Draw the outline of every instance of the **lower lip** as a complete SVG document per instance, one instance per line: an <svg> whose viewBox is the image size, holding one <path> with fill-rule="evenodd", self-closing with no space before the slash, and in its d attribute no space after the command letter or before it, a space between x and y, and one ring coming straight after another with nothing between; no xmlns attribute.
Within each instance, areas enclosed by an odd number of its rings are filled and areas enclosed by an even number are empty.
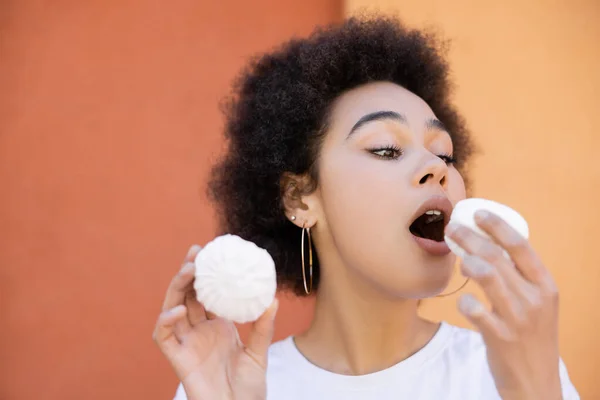
<svg viewBox="0 0 600 400"><path fill-rule="evenodd" d="M445 241L439 242L433 240L427 239L412 235L415 240L420 247L428 253L435 256L443 256L449 254L451 251Z"/></svg>

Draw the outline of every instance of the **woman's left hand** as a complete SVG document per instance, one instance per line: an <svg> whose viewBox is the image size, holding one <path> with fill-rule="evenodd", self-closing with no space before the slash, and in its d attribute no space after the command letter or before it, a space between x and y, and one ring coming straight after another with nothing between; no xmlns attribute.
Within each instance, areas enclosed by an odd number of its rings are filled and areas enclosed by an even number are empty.
<svg viewBox="0 0 600 400"><path fill-rule="evenodd" d="M559 371L558 326L558 290L553 278L527 240L520 235L498 216L485 211L478 211L475 215L476 224L492 238L486 238L465 226L449 224L445 233L468 253L463 259L461 268L464 275L477 282L485 293L491 305L490 311L472 295L463 295L459 301L459 310L480 330L487 348L488 362L499 393L504 400L514 399L545 400L562 399ZM510 255L510 259L505 255L505 251Z"/></svg>

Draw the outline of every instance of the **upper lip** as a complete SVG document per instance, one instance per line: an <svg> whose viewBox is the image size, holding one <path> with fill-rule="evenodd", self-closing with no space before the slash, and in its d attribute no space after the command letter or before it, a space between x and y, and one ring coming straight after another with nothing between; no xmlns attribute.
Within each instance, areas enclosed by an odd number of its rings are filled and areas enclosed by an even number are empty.
<svg viewBox="0 0 600 400"><path fill-rule="evenodd" d="M421 204L416 211L413 216L410 222L409 226L413 224L417 218L423 215L426 211L433 210L438 210L442 212L444 217L444 226L448 225L453 208L453 206L449 199L445 196L440 195L436 195L430 197Z"/></svg>

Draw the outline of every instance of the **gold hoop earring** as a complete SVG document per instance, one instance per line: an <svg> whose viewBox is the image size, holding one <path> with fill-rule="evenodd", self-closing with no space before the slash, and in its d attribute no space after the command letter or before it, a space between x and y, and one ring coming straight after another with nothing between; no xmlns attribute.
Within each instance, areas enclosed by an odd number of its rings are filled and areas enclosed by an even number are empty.
<svg viewBox="0 0 600 400"><path fill-rule="evenodd" d="M437 296L434 297L446 297L454 294L458 292L464 288L468 283L470 280L470 278L468 276L467 278L461 286L457 289L449 293L437 295ZM458 264L458 263L459 262L455 263Z"/></svg>
<svg viewBox="0 0 600 400"><path fill-rule="evenodd" d="M458 292L464 288L468 283L470 280L470 278L467 278L463 284L457 289L449 293L443 294L442 294L435 296L440 298L442 297L446 297L454 294Z"/></svg>
<svg viewBox="0 0 600 400"><path fill-rule="evenodd" d="M306 228L303 224L302 232L301 245L302 269L303 280L305 292L308 296L312 291L313 279L313 270L312 247L312 242L310 232L310 228ZM306 267L304 251L305 247L304 244L305 230L308 238L309 254L309 283L307 286L306 271Z"/></svg>

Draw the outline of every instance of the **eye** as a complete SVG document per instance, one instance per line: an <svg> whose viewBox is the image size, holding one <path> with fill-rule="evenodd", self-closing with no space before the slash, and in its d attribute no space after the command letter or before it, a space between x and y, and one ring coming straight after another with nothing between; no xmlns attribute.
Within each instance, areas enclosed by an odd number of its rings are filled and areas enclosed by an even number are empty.
<svg viewBox="0 0 600 400"><path fill-rule="evenodd" d="M437 156L444 161L447 165L455 164L457 161L452 155L448 154L442 154Z"/></svg>
<svg viewBox="0 0 600 400"><path fill-rule="evenodd" d="M400 148L393 146L388 146L386 147L368 150L371 151L369 152L380 158L385 159L393 160L398 158L402 155L402 151Z"/></svg>

